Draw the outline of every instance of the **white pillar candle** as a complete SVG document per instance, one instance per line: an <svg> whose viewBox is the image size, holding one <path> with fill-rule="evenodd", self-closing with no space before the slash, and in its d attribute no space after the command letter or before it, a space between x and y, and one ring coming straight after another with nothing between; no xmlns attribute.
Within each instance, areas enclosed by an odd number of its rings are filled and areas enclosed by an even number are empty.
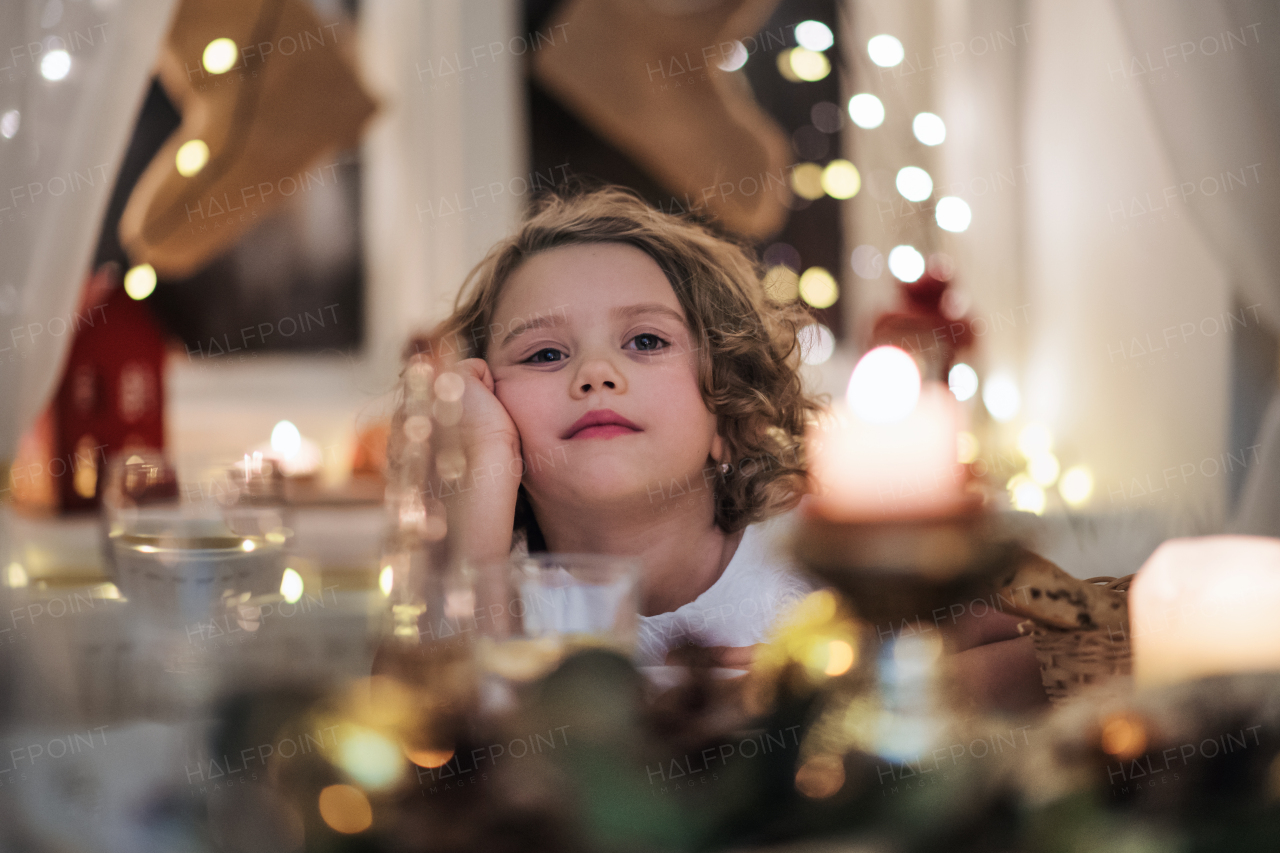
<svg viewBox="0 0 1280 853"><path fill-rule="evenodd" d="M1212 536L1170 540L1162 544L1142 566L1130 588L1129 603L1135 681L1141 685L1156 685L1213 675L1253 671L1280 671L1280 539L1249 536Z"/></svg>
<svg viewBox="0 0 1280 853"><path fill-rule="evenodd" d="M957 511L963 505L963 471L957 460L957 413L954 397L948 388L937 381L921 384L918 370L910 356L895 347L879 347L866 354L854 371L847 400L836 404L827 419L810 433L808 440L815 490L814 509L835 521L882 521L938 516Z"/></svg>

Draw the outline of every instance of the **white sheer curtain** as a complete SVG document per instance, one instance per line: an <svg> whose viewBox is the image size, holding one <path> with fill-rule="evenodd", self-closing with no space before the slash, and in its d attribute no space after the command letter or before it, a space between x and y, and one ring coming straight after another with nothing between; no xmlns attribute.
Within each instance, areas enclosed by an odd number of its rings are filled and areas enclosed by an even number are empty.
<svg viewBox="0 0 1280 853"><path fill-rule="evenodd" d="M174 0L13 0L0 4L0 212L0 462L12 460L18 438L48 400L72 338L70 318L90 265L104 211L162 40L167 31Z"/></svg>
<svg viewBox="0 0 1280 853"><path fill-rule="evenodd" d="M1130 54L1113 72L1141 83L1170 159L1181 180L1175 202L1186 206L1203 235L1228 271L1241 304L1251 307L1245 318L1266 323L1273 332L1280 329L1280 198L1276 154L1280 149L1280 52L1274 48L1280 29L1280 5L1271 0L1199 0L1193 3L1169 3L1164 0L1114 0L1128 35ZM1240 532L1280 536L1280 389L1272 388L1270 404L1255 442L1261 444L1250 468L1232 526Z"/></svg>

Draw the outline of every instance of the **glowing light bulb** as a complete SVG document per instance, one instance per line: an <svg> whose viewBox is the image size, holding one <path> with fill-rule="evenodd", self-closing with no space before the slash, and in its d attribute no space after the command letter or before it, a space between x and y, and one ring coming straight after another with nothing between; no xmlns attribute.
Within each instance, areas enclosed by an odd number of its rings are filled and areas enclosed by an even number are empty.
<svg viewBox="0 0 1280 853"><path fill-rule="evenodd" d="M946 132L945 124L941 118L934 113L922 112L914 117L912 125L913 134L921 143L931 146L939 145L945 140Z"/></svg>
<svg viewBox="0 0 1280 853"><path fill-rule="evenodd" d="M802 47L812 51L819 52L825 51L834 44L834 36L830 28L824 23L813 20L806 20L796 25L794 30L797 43Z"/></svg>
<svg viewBox="0 0 1280 853"><path fill-rule="evenodd" d="M868 423L894 423L905 419L916 406L921 391L921 377L918 366L911 356L897 347L881 346L872 349L861 358L853 370L848 387L847 398L850 407L857 416Z"/></svg>
<svg viewBox="0 0 1280 853"><path fill-rule="evenodd" d="M924 169L913 166L908 166L899 170L896 177L895 184L899 192L910 201L917 202L927 199L933 193L933 183L931 177Z"/></svg>
<svg viewBox="0 0 1280 853"><path fill-rule="evenodd" d="M924 273L926 265L923 255L913 247L909 245L898 245L891 250L888 257L888 264L890 272L901 281L908 283L918 280Z"/></svg>
<svg viewBox="0 0 1280 853"><path fill-rule="evenodd" d="M825 269L821 267L811 267L803 272L800 276L798 284L798 291L802 300L811 306L819 309L828 308L837 301L839 294L838 286L833 276Z"/></svg>
<svg viewBox="0 0 1280 853"><path fill-rule="evenodd" d="M959 362L952 367L948 374L948 386L958 401L966 401L973 397L979 386L979 379L975 370L966 363Z"/></svg>
<svg viewBox="0 0 1280 853"><path fill-rule="evenodd" d="M239 54L238 48L235 42L229 38L222 37L212 40L205 48L202 55L202 64L207 72L215 75L224 73L232 68L236 64Z"/></svg>
<svg viewBox="0 0 1280 853"><path fill-rule="evenodd" d="M383 595L389 597L393 589L394 573L392 566L388 565L381 569L378 582L379 588Z"/></svg>
<svg viewBox="0 0 1280 853"><path fill-rule="evenodd" d="M856 196L861 187L861 178L857 169L849 160L837 159L830 162L823 170L821 176L821 185L826 193L834 198L843 200Z"/></svg>
<svg viewBox="0 0 1280 853"><path fill-rule="evenodd" d="M952 196L947 196L939 200L935 209L935 219L938 225L945 230L957 233L967 230L972 220L972 214L969 205L962 199Z"/></svg>
<svg viewBox="0 0 1280 853"><path fill-rule="evenodd" d="M848 112L852 121L861 128L868 129L873 129L880 126L883 122L885 117L885 109L879 98L869 93L863 93L852 96L848 105Z"/></svg>
<svg viewBox="0 0 1280 853"><path fill-rule="evenodd" d="M143 300L154 292L157 282L157 274L151 264L142 264L132 267L125 275L123 281L124 288L128 296L135 300Z"/></svg>
<svg viewBox="0 0 1280 853"><path fill-rule="evenodd" d="M902 62L905 57L905 53L902 43L895 37L884 33L871 38L867 45L868 54L872 61L878 66L887 68L896 66Z"/></svg>
<svg viewBox="0 0 1280 853"><path fill-rule="evenodd" d="M176 153L175 162L177 170L182 177L190 177L199 173L207 163L210 155L209 147L203 140L193 139L182 144Z"/></svg>

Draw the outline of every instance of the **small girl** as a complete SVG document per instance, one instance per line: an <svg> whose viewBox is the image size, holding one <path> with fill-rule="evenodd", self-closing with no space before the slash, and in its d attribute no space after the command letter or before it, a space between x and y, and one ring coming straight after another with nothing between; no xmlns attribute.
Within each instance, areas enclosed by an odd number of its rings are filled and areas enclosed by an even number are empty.
<svg viewBox="0 0 1280 853"><path fill-rule="evenodd" d="M671 649L689 642L716 648L722 665L744 666L783 608L811 588L790 566L781 531L806 487L801 435L819 406L801 384L797 331L809 319L802 307L773 300L762 285L759 268L742 248L693 223L656 211L625 190L607 189L573 197L545 199L512 236L496 245L465 281L452 314L430 337L433 345L461 352L455 370L465 378L462 428L477 495L462 505L462 553L473 563L506 560L522 541L529 550L627 555L641 558L639 663L660 666Z"/></svg>

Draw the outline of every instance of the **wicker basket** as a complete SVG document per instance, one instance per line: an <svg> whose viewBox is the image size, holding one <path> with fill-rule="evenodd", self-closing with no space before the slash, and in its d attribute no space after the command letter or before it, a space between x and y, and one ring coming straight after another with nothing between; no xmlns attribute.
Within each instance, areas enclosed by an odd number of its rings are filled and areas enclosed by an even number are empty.
<svg viewBox="0 0 1280 853"><path fill-rule="evenodd" d="M1033 619L1018 624L1020 633L1032 636L1043 684L1050 700L1055 705L1065 704L1092 686L1117 675L1128 675L1131 671L1131 654L1127 621L1122 629L1066 630L1045 625ZM1102 577L1089 578L1086 582L1120 592L1127 592L1133 575L1118 578Z"/></svg>

